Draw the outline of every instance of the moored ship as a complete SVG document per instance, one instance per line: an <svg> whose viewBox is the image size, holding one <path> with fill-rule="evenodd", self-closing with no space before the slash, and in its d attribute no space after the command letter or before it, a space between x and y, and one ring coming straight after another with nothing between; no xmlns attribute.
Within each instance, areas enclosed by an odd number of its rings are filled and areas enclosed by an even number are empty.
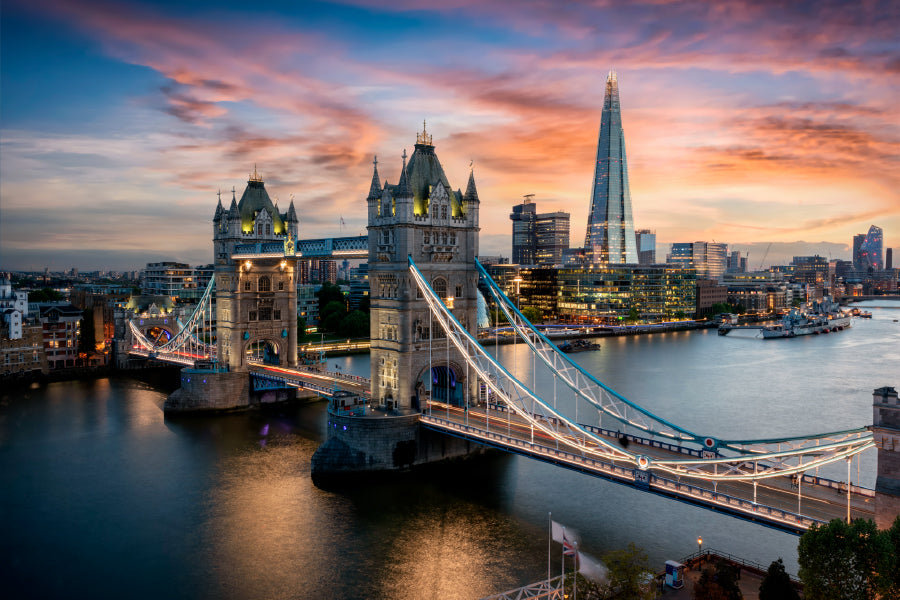
<svg viewBox="0 0 900 600"><path fill-rule="evenodd" d="M827 298L821 302L815 302L813 312L803 312L797 309L793 309L784 316L780 324L763 328L762 335L764 339L791 337L818 334L825 334L840 331L851 326L851 316L840 309L837 304Z"/></svg>

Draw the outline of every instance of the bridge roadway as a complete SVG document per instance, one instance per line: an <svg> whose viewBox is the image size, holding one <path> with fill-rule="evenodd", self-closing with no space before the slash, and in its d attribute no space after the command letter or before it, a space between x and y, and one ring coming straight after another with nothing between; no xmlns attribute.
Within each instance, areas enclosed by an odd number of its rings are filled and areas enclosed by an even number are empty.
<svg viewBox="0 0 900 600"><path fill-rule="evenodd" d="M335 389L359 394L365 397L370 397L370 380L362 377L336 372L322 371L307 367L289 368L280 367L252 361L249 365L250 372L283 381L287 385L318 391L325 395L330 396Z"/></svg>
<svg viewBox="0 0 900 600"><path fill-rule="evenodd" d="M491 409L487 415L484 407L472 407L467 411L441 403L432 403L431 414L422 414L422 424L426 427L585 473L590 474L699 506L797 534L801 533L814 523L847 518L847 496L846 487L807 483L816 479L807 475L798 490L791 477L782 476L763 479L757 485L757 497L754 503L753 483L749 481L721 481L716 484L707 480L640 471L625 463L617 464L615 460L602 460L585 457L573 446L560 443L538 430L533 431L523 419L514 415L509 421L506 411ZM874 518L874 491L852 486L850 495L851 517ZM642 445L640 452L652 458L686 456L682 453ZM618 437L608 434L599 434L615 443L619 442Z"/></svg>

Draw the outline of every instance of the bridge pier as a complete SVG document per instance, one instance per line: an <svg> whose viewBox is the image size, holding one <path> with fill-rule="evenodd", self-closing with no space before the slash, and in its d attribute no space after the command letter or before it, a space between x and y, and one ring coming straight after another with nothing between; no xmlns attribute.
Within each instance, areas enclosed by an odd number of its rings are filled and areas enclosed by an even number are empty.
<svg viewBox="0 0 900 600"><path fill-rule="evenodd" d="M315 485L320 486L362 475L406 472L423 465L463 458L483 454L487 448L478 443L431 431L419 426L419 413L411 410L391 411L377 408L373 410L363 403L363 399L349 392L337 392L328 405L327 440L316 451L311 460L311 476Z"/></svg>
<svg viewBox="0 0 900 600"><path fill-rule="evenodd" d="M181 370L181 387L169 396L164 405L164 411L167 415L206 411L221 411L248 408L250 395L249 374L245 371L234 371L228 372L187 367Z"/></svg>
<svg viewBox="0 0 900 600"><path fill-rule="evenodd" d="M892 387L884 386L873 391L873 410L874 414L872 430L877 450L877 473L875 503L875 518L877 526L881 529L887 529L900 514L900 403L897 391Z"/></svg>

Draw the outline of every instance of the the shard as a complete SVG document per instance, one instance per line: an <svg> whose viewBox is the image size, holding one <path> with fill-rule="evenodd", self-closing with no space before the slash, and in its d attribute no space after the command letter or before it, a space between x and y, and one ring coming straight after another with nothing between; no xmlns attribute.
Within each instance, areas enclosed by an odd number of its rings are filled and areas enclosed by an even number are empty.
<svg viewBox="0 0 900 600"><path fill-rule="evenodd" d="M638 257L632 211L625 146L621 117L617 76L614 71L609 73L606 83L592 192L585 243L587 258L593 263L624 264L638 264Z"/></svg>

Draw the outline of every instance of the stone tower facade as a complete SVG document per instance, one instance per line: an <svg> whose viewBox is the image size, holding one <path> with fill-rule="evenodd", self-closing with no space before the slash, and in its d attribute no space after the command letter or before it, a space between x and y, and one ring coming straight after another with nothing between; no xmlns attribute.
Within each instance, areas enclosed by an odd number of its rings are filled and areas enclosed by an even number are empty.
<svg viewBox="0 0 900 600"><path fill-rule="evenodd" d="M224 210L220 198L213 221L218 361L220 366L226 366L233 371L246 370L248 358L283 366L297 366L297 315L296 311L297 257L295 251L299 223L292 199L287 213L281 213L268 196L262 178L254 169L240 200L236 201L234 189L230 209Z"/></svg>
<svg viewBox="0 0 900 600"><path fill-rule="evenodd" d="M890 527L896 517L900 515L900 403L897 391L891 387L883 387L873 391L873 436L877 450L877 472L875 506L875 520L879 528L885 529Z"/></svg>
<svg viewBox="0 0 900 600"><path fill-rule="evenodd" d="M371 309L371 391L373 400L402 412L419 410L430 392L433 398L460 404L467 398L476 401L474 378L466 377L465 363L451 344L448 357L448 342L436 321L431 325L430 312L409 272L408 257L412 257L424 276L462 324L474 335L477 330L477 272L474 261L478 253L479 201L471 169L465 194L452 188L436 155L432 139L423 127L408 162L405 149L398 184L381 183L376 162L368 198L369 270ZM429 373L429 360L434 367Z"/></svg>

